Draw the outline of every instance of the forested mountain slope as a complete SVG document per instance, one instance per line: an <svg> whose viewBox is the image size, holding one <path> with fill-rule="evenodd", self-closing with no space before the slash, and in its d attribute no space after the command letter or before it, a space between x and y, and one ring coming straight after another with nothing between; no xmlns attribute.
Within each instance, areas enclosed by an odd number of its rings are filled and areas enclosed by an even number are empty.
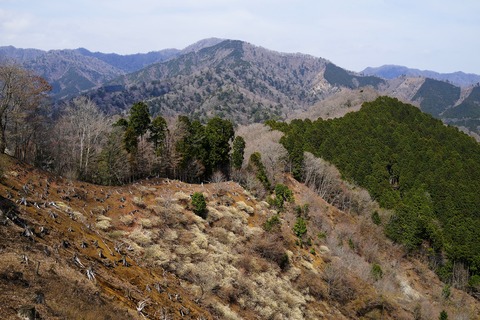
<svg viewBox="0 0 480 320"><path fill-rule="evenodd" d="M217 45L184 55L166 62L154 65L134 73L122 77L89 95L102 107L110 111L124 110L133 102L139 100L147 101L154 113L166 114L191 113L199 119L216 115L233 120L237 123L258 122L272 118L283 118L293 110L306 109L315 103L337 91L342 87L357 88L368 85L377 86L383 83L381 79L374 77L363 77L340 68L324 59L301 54L285 54L272 51L240 41L226 40Z"/></svg>
<svg viewBox="0 0 480 320"><path fill-rule="evenodd" d="M298 178L302 179L302 167L303 151L308 151L335 164L346 179L368 189L371 195L384 207L394 209L395 213L386 225L386 232L394 240L405 245L410 250L419 250L427 243L430 251L429 255L438 273L446 279L452 276L454 264L462 263L467 266L474 281L478 281L480 266L480 217L478 211L480 204L480 146L476 141L452 127L448 127L412 106L389 97L381 97L363 105L360 111L348 114L341 118L330 120L293 120L290 125L278 123L271 124L286 133L283 143L288 150L295 167L294 172Z"/></svg>

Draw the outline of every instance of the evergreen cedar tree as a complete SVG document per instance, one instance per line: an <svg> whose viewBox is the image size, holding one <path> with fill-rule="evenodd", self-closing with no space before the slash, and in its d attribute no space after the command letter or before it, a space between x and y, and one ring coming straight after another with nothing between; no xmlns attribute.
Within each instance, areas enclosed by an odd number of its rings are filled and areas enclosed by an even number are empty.
<svg viewBox="0 0 480 320"><path fill-rule="evenodd" d="M232 166L233 168L238 170L242 168L244 157L244 153L246 144L244 138L240 136L236 136L233 142L232 162Z"/></svg>
<svg viewBox="0 0 480 320"><path fill-rule="evenodd" d="M266 191L270 191L271 189L271 184L267 176L266 169L261 159L261 155L259 152L255 152L251 154L249 161L248 170L249 170L255 173L257 179L259 180Z"/></svg>
<svg viewBox="0 0 480 320"><path fill-rule="evenodd" d="M207 207L205 198L202 193L198 192L194 192L191 198L194 213L201 217L205 219L207 214Z"/></svg>
<svg viewBox="0 0 480 320"><path fill-rule="evenodd" d="M186 116L179 116L175 133L169 133L166 120L159 115L151 121L148 105L142 101L132 105L128 119L119 119L114 126L124 129L123 140L125 150L130 154L132 158L136 155L139 141L143 136L147 136L147 140L152 143L157 156L165 157L172 156L165 153L166 142L168 134L174 134L175 145L173 147L176 158L171 160L178 163L179 168L183 173L182 177L187 181L201 181L205 180L218 170L228 177L230 168L230 161L231 143L234 137L233 125L230 121L215 117L210 119L205 126L196 120L192 121ZM238 157L243 157L244 141L243 148L239 147L235 156L236 161L240 161Z"/></svg>
<svg viewBox="0 0 480 320"><path fill-rule="evenodd" d="M454 262L463 262L475 279L480 272L480 213L480 146L475 140L453 127L447 126L412 105L405 104L394 98L380 97L372 102L364 103L360 111L348 114L342 118L327 120L294 120L289 124L271 121L267 124L285 133L281 141L289 153L293 173L297 179L302 180L303 152L307 151L332 163L338 167L344 178L367 189L381 206L395 210L395 214L386 223L386 234L395 241L401 243L409 250L417 250L422 243L429 242L433 257L439 257L445 252L449 260L436 270L445 281L451 276Z"/></svg>

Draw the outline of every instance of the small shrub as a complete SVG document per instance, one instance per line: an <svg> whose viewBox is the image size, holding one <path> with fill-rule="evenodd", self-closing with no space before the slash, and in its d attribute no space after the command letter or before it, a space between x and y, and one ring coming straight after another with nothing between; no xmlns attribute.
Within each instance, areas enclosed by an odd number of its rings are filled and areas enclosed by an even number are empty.
<svg viewBox="0 0 480 320"><path fill-rule="evenodd" d="M194 213L201 217L205 219L207 215L206 204L205 198L203 194L199 192L195 192L192 196L191 198L192 200L192 204Z"/></svg>
<svg viewBox="0 0 480 320"><path fill-rule="evenodd" d="M254 250L262 257L275 263L279 266L281 270L286 270L289 265L289 258L285 250L280 243L283 239L275 234L271 234L259 239L255 243Z"/></svg>
<svg viewBox="0 0 480 320"><path fill-rule="evenodd" d="M306 234L307 230L307 225L305 219L301 217L298 217L295 224L293 228L293 230L295 234L298 238L301 238Z"/></svg>
<svg viewBox="0 0 480 320"><path fill-rule="evenodd" d="M275 206L279 211L283 211L284 209L284 203L287 202L294 202L294 199L292 191L285 185L281 184L277 184L275 187L275 196L276 197L267 199L270 205Z"/></svg>
<svg viewBox="0 0 480 320"><path fill-rule="evenodd" d="M448 320L448 315L446 311L444 310L442 310L439 316L439 320Z"/></svg>
<svg viewBox="0 0 480 320"><path fill-rule="evenodd" d="M355 244L351 238L349 238L348 243L350 249L354 251L355 251L356 246L355 245Z"/></svg>
<svg viewBox="0 0 480 320"><path fill-rule="evenodd" d="M254 208L248 205L244 203L246 202L240 201L238 202L237 203L237 208L240 210L244 211L250 215L254 214Z"/></svg>
<svg viewBox="0 0 480 320"><path fill-rule="evenodd" d="M445 299L449 299L451 295L451 292L450 285L447 284L443 287L442 292L442 297Z"/></svg>
<svg viewBox="0 0 480 320"><path fill-rule="evenodd" d="M140 220L140 224L145 228L152 228L153 226L153 224L151 220L147 218L141 218Z"/></svg>
<svg viewBox="0 0 480 320"><path fill-rule="evenodd" d="M380 225L381 223L381 219L379 214L378 211L374 211L371 216L372 222L377 225Z"/></svg>
<svg viewBox="0 0 480 320"><path fill-rule="evenodd" d="M327 236L325 232L320 232L317 234L317 238L320 240L325 240Z"/></svg>
<svg viewBox="0 0 480 320"><path fill-rule="evenodd" d="M133 197L132 201L134 205L138 207L138 208L145 209L146 207L146 205L144 201L141 197Z"/></svg>
<svg viewBox="0 0 480 320"><path fill-rule="evenodd" d="M263 226L264 230L268 231L268 232L272 231L275 227L280 225L281 222L278 214L275 214L266 221Z"/></svg>
<svg viewBox="0 0 480 320"><path fill-rule="evenodd" d="M120 220L125 226L131 226L133 223L135 218L134 216L130 214L126 214L121 217Z"/></svg>
<svg viewBox="0 0 480 320"><path fill-rule="evenodd" d="M380 265L376 264L373 264L372 267L371 273L375 281L376 281L380 280L383 276L383 271Z"/></svg>
<svg viewBox="0 0 480 320"><path fill-rule="evenodd" d="M471 289L475 291L480 291L480 275L474 275L469 279L468 284Z"/></svg>
<svg viewBox="0 0 480 320"><path fill-rule="evenodd" d="M258 152L254 152L250 157L249 161L248 170L249 170L255 173L255 176L260 182L265 189L266 190L270 190L271 186L271 184L267 176L266 169L261 159L261 154Z"/></svg>
<svg viewBox="0 0 480 320"><path fill-rule="evenodd" d="M107 217L103 215L99 215L97 218L97 220L96 227L101 230L105 231L109 229L111 226L111 218Z"/></svg>
<svg viewBox="0 0 480 320"><path fill-rule="evenodd" d="M110 232L109 231L108 235L110 238L115 239L120 239L126 236L126 232L122 230L114 230Z"/></svg>

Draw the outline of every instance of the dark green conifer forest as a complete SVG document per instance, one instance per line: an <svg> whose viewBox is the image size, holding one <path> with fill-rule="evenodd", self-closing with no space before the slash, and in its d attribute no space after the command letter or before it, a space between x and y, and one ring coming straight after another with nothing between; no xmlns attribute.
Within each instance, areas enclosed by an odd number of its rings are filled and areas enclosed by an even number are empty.
<svg viewBox="0 0 480 320"><path fill-rule="evenodd" d="M447 280L451 274L454 263L460 262L466 264L472 276L480 273L480 146L475 140L453 127L447 126L413 106L388 97L380 97L372 102L364 103L360 111L348 114L344 117L330 120L295 120L290 123L269 122L270 126L286 133L281 141L289 153L292 172L297 179L302 179L303 152L307 151L332 163L338 167L344 178L367 189L371 195L382 207L393 209L394 213L385 226L385 232L393 240L404 245L411 253L419 252L423 244L428 246L428 253L440 276Z"/></svg>

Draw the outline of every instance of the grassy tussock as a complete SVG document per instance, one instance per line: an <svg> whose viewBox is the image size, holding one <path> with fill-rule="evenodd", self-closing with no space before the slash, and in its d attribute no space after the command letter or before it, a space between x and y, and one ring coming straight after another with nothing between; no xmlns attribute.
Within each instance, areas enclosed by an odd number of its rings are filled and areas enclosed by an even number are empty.
<svg viewBox="0 0 480 320"><path fill-rule="evenodd" d="M149 245L152 241L152 232L141 228L136 228L129 234L129 238L133 241L139 245L143 247Z"/></svg>
<svg viewBox="0 0 480 320"><path fill-rule="evenodd" d="M112 219L103 215L99 215L96 219L97 220L96 227L98 229L103 230L101 231L106 231L112 227L111 221Z"/></svg>

